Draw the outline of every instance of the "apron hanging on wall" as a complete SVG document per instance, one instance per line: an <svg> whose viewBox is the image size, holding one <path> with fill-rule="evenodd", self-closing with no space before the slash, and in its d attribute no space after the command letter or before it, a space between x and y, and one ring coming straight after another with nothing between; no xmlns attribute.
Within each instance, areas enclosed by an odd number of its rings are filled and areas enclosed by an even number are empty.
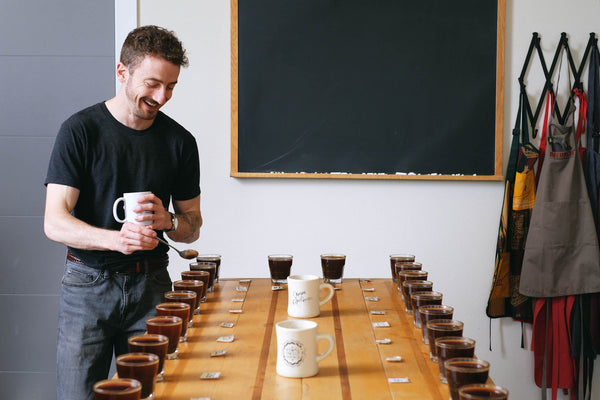
<svg viewBox="0 0 600 400"><path fill-rule="evenodd" d="M600 251L591 209L575 136L574 117L575 106L571 97L565 125L560 125L553 111L548 130L548 141L550 145L541 170L525 250L519 291L524 295L532 297L554 297L600 292Z"/></svg>
<svg viewBox="0 0 600 400"><path fill-rule="evenodd" d="M564 125L561 125L556 115L557 106L552 107L552 114L549 121L547 141L549 145L545 152L544 163L539 175L539 184L526 246L520 288L522 294L540 298L536 301L531 349L534 351L536 384L542 387L542 398L545 398L547 385L552 386L552 396L555 400L558 388L575 388L576 368L575 359L572 355L572 312L575 301L575 295L598 292L600 288L600 251L580 158L579 138L574 123L575 105L570 95ZM578 93L580 109L586 105L582 93ZM570 398L575 399L576 394L573 390Z"/></svg>
<svg viewBox="0 0 600 400"><path fill-rule="evenodd" d="M535 199L535 181L533 168L539 152L529 141L529 123L527 109L527 95L522 87L519 100L519 108L515 125L505 181L505 191L498 236L493 280L486 311L489 318L509 317L523 321L531 321L533 316L533 308L531 299L519 293L519 282L525 242L532 210Z"/></svg>

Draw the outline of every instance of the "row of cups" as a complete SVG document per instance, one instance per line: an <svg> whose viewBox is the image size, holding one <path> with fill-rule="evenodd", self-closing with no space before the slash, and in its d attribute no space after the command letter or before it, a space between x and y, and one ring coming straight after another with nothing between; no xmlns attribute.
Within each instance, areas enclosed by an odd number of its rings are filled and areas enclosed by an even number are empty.
<svg viewBox="0 0 600 400"><path fill-rule="evenodd" d="M116 359L116 366L118 379L107 379L96 383L93 388L96 400L127 400L150 399L154 398L155 383L164 380L164 366L165 360L178 359L178 343L187 341L188 328L193 327L193 315L200 313L200 304L207 301L207 293L214 292L214 285L218 283L221 260L220 255L212 254L198 256L195 262L189 264L190 270L181 272L181 279L173 282L173 290L164 293L164 301L156 306L156 315L146 320L146 333L133 336L128 339L129 353L119 355Z"/></svg>
<svg viewBox="0 0 600 400"><path fill-rule="evenodd" d="M323 281L327 283L334 284L342 283L342 281L346 259L346 255L337 253L320 254L321 265L323 277ZM271 280L272 283L276 284L287 283L287 279L291 274L291 269L293 261L293 256L288 254L272 254L268 256L268 262Z"/></svg>
<svg viewBox="0 0 600 400"><path fill-rule="evenodd" d="M488 379L490 366L489 362L476 358L474 353L476 340L463 336L463 322L453 319L454 308L443 303L443 294L433 290L433 282L429 280L428 272L422 269L422 263L415 261L415 256L411 254L391 254L390 259L390 264L393 281L396 283L407 313L413 316L414 326L422 330L422 341L429 346L430 359L439 364L440 380L448 385L451 400L473 400L482 398L499 400L508 399L508 390L499 386L486 384Z"/></svg>

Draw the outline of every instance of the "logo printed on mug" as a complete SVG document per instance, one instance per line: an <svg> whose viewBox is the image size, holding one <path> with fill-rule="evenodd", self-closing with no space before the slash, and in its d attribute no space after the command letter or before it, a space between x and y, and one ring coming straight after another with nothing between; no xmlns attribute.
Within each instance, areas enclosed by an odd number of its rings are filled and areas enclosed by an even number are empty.
<svg viewBox="0 0 600 400"><path fill-rule="evenodd" d="M283 351L282 357L286 364L290 366L298 366L303 363L304 353L304 346L299 341L291 340L284 343L282 347Z"/></svg>

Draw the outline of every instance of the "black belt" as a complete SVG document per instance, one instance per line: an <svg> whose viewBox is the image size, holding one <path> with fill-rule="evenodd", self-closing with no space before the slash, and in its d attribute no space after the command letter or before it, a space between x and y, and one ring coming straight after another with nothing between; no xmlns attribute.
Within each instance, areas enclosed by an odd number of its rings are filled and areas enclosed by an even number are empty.
<svg viewBox="0 0 600 400"><path fill-rule="evenodd" d="M168 260L166 256L158 256L134 262L129 263L113 272L120 274L126 274L128 275L135 274L152 272L166 267L168 262L166 261ZM74 255L68 250L66 260L81 264L85 264L84 262Z"/></svg>

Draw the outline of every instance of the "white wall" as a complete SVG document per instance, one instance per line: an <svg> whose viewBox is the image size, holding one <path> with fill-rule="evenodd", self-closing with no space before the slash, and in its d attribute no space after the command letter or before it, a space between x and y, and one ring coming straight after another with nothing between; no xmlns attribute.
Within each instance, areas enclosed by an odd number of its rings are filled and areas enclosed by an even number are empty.
<svg viewBox="0 0 600 400"><path fill-rule="evenodd" d="M532 378L532 354L528 349L532 330L525 328L526 350L520 348L521 333L520 324L507 319L491 321L492 351L488 350L489 319L484 314L493 271L495 246L503 191L501 182L465 182L238 179L230 177L230 8L228 0L139 0L139 24L159 24L175 31L188 49L191 65L182 72L174 97L164 110L193 132L198 141L201 163L202 210L205 221L199 241L192 246L200 251L217 252L223 255L222 273L223 277L268 277L266 254L285 251L294 255L293 272L319 273L319 253L333 251L347 254L346 277L389 277L388 254L395 252L413 252L429 272L436 289L444 293L446 303L455 306L457 319L465 321L465 335L477 339L477 355L491 362L491 376L496 382L509 388L513 399L532 399L540 396ZM518 78L533 31L539 31L547 61L551 60L561 32L568 32L575 60L580 60L590 33L599 31L600 2L596 0L534 0L520 1L508 0L506 12L504 152L506 157L518 104ZM543 84L539 64L535 64L527 80L530 96L537 99ZM188 266L172 254L171 274L175 278ZM600 380L596 377L595 393L599 393Z"/></svg>

